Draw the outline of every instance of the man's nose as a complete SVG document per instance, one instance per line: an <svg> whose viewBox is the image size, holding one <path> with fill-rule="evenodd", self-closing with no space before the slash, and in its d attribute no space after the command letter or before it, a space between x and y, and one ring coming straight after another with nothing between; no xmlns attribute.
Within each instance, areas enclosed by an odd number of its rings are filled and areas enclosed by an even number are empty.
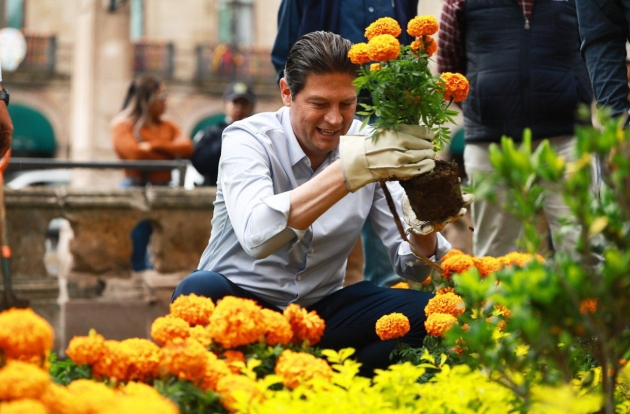
<svg viewBox="0 0 630 414"><path fill-rule="evenodd" d="M341 125L343 118L341 114L340 108L336 106L331 106L330 110L327 112L325 117L325 121L331 125L336 126L337 126Z"/></svg>

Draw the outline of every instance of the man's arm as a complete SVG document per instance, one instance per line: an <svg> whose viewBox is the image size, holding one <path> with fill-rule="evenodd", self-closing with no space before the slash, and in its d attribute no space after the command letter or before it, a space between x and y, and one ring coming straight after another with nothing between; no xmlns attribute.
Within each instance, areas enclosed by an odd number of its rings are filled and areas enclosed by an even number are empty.
<svg viewBox="0 0 630 414"><path fill-rule="evenodd" d="M626 55L625 47L628 34L626 12L619 2L615 1L587 0L580 0L576 2L580 34L582 40L581 53L586 63L596 100L598 104L611 107L615 116L619 116L630 107L628 100L628 77L625 63Z"/></svg>
<svg viewBox="0 0 630 414"><path fill-rule="evenodd" d="M4 156L11 147L12 136L14 128L5 102L3 100L0 104L0 157ZM2 86L0 83L0 90L2 90ZM0 82L1 80L1 73L0 75Z"/></svg>

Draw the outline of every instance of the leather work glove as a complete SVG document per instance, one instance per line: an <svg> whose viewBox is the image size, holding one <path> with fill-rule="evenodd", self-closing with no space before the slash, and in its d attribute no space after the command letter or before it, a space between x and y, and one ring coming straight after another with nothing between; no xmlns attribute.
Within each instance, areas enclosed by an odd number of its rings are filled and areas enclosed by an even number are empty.
<svg viewBox="0 0 630 414"><path fill-rule="evenodd" d="M433 134L429 128L422 126L400 125L398 131L394 132L386 131L380 134L376 142L373 141L371 136L341 136L340 153L341 163L346 185L349 191L354 192L369 183L381 180L403 180L432 170L435 166L434 159L435 155L432 142Z"/></svg>
<svg viewBox="0 0 630 414"><path fill-rule="evenodd" d="M441 222L419 221L416 216L411 206L408 198L406 194L403 195L402 204L403 214L403 218L406 224L405 231L410 231L418 235L428 235L434 232L438 232L444 229L445 226L455 221L467 213L467 208L474 200L474 195L467 193L462 193L462 197L464 202L463 206L455 216L446 218L445 220Z"/></svg>

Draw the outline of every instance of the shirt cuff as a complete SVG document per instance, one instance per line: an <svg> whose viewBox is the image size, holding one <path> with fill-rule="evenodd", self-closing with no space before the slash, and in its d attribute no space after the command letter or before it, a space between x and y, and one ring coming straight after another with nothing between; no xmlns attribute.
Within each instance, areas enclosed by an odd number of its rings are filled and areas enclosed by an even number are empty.
<svg viewBox="0 0 630 414"><path fill-rule="evenodd" d="M441 259L447 252L451 250L452 246L440 233L437 233L437 245L435 254L428 258L432 261L435 262ZM411 255L418 260L416 263L420 264L421 262L419 258L413 252L409 243L410 242L403 242L399 247L398 255L402 257Z"/></svg>
<svg viewBox="0 0 630 414"><path fill-rule="evenodd" d="M269 197L262 200L263 203L276 212L282 214L284 217L284 221L281 229L279 224L274 224L277 228L277 233L285 228L289 229L295 234L297 238L297 243L301 240L307 230L301 230L293 228L287 225L288 217L290 210L290 192L285 192Z"/></svg>

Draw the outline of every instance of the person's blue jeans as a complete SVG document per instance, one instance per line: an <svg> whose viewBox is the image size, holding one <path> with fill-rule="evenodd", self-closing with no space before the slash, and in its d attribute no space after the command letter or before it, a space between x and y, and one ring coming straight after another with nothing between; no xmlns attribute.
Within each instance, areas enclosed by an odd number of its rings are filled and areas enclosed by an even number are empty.
<svg viewBox="0 0 630 414"><path fill-rule="evenodd" d="M147 220L142 220L132 230L131 235L130 233L132 244L131 265L132 271L141 271L153 268L148 253L148 247L151 235L153 231L151 223Z"/></svg>
<svg viewBox="0 0 630 414"><path fill-rule="evenodd" d="M397 275L392 267L388 251L373 227L370 220L366 220L361 232L361 238L364 255L364 279L373 283L378 286L389 287L403 280Z"/></svg>
<svg viewBox="0 0 630 414"><path fill-rule="evenodd" d="M356 349L356 359L362 363L361 375L372 376L374 369L384 369L394 362L389 359L391 353L397 344L397 340L382 341L377 335L375 329L376 322L380 317L395 312L403 313L410 321L411 331L399 340L414 347L421 347L426 334L424 309L433 294L413 290L384 288L367 281L362 281L332 293L323 299L308 307L308 311L314 310L326 323L325 332L320 342L316 346L320 348L337 350L350 347ZM219 273L207 271L196 271L182 280L173 293L172 299L192 293L210 298L215 302L226 296L234 296L256 300L260 306L278 311L282 310L261 299L230 281Z"/></svg>

